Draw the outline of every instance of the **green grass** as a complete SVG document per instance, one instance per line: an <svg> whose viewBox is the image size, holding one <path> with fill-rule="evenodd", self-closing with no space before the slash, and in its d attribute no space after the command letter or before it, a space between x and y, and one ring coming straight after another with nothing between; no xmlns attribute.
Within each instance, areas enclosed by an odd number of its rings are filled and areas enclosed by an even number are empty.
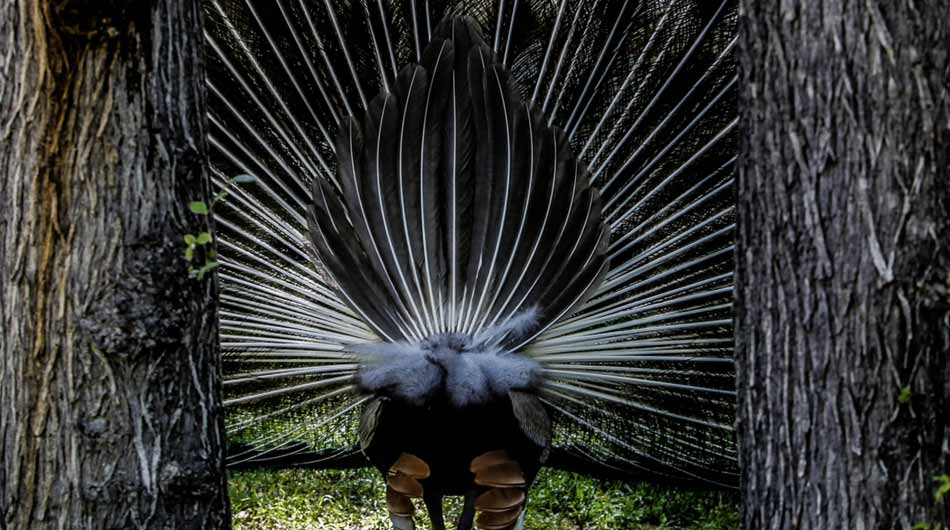
<svg viewBox="0 0 950 530"><path fill-rule="evenodd" d="M658 529L725 530L738 528L737 499L734 494L724 493L683 491L664 487L597 480L566 472L544 470L530 492L525 530L635 530ZM232 473L229 486L235 530L389 530L384 498L384 486L381 478L374 470L317 471L292 469L277 471L253 471ZM447 521L453 522L461 508L460 499L452 498L446 501ZM420 502L417 506L417 527L429 528Z"/></svg>

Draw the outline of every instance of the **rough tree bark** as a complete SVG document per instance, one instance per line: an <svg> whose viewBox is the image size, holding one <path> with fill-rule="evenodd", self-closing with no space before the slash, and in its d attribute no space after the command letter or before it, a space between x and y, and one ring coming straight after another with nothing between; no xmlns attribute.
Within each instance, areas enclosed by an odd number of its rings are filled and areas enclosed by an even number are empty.
<svg viewBox="0 0 950 530"><path fill-rule="evenodd" d="M738 191L737 352L739 368L739 429L746 529L907 529L918 523L950 525L946 505L934 506L935 475L949 473L950 393L948 290L950 266L950 19L945 2L902 0L741 0L743 11L739 53L743 82L740 110L744 123Z"/></svg>
<svg viewBox="0 0 950 530"><path fill-rule="evenodd" d="M77 0L53 2L10 0L0 4L0 310L3 327L0 352L0 527L11 530L74 529L207 529L228 527L218 376L214 281L190 281L183 258L182 234L196 231L205 220L187 212L187 201L206 195L201 11L196 0Z"/></svg>

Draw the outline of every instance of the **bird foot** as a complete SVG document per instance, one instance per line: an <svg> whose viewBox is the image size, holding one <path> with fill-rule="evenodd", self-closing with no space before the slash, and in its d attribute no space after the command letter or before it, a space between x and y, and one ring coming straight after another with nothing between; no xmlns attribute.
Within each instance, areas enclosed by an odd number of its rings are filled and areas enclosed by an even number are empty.
<svg viewBox="0 0 950 530"><path fill-rule="evenodd" d="M470 469L475 475L475 485L489 488L475 499L475 508L478 513L475 523L479 530L513 530L518 524L525 507L527 483L521 467L505 450L484 453L472 461Z"/></svg>

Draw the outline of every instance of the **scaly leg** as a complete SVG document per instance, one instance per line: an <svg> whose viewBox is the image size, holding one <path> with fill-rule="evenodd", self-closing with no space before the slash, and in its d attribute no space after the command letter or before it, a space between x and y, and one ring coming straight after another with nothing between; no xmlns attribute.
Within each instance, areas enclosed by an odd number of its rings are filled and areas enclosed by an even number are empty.
<svg viewBox="0 0 950 530"><path fill-rule="evenodd" d="M389 470L386 477L387 487L387 505L394 530L415 530L415 525L413 520L414 508L411 497L423 497L423 489L418 479L429 477L429 466L420 459L404 452Z"/></svg>
<svg viewBox="0 0 950 530"><path fill-rule="evenodd" d="M394 490L391 487L387 489L387 505L394 530L415 530L415 525L413 519L414 507L409 496L400 493Z"/></svg>
<svg viewBox="0 0 950 530"><path fill-rule="evenodd" d="M472 530L473 526L476 509L476 503L477 493L474 489L465 494L463 510L462 511L457 522L456 530Z"/></svg>
<svg viewBox="0 0 950 530"><path fill-rule="evenodd" d="M432 530L446 530L443 513L442 499L441 495L425 495L423 499L427 508L432 525Z"/></svg>
<svg viewBox="0 0 950 530"><path fill-rule="evenodd" d="M476 498L475 506L479 514L475 522L479 530L513 530L522 523L523 519L527 483L520 465L503 450L486 453L473 460L470 469L475 475L475 485L490 488Z"/></svg>
<svg viewBox="0 0 950 530"><path fill-rule="evenodd" d="M522 511L521 515L520 516L514 529L515 530L523 530L524 523L525 517L525 511Z"/></svg>

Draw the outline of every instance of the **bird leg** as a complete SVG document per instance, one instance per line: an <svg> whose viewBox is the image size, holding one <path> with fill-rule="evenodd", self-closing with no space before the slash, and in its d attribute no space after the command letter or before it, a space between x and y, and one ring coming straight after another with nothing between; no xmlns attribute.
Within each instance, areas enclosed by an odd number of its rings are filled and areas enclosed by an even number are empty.
<svg viewBox="0 0 950 530"><path fill-rule="evenodd" d="M478 515L475 523L479 530L512 530L520 523L524 511L527 483L520 465L508 455L507 451L501 450L483 454L472 461L470 469L475 475L475 484L489 489L476 498L475 505Z"/></svg>
<svg viewBox="0 0 950 530"><path fill-rule="evenodd" d="M423 497L432 525L432 530L446 530L443 514L442 497L443 496L430 494Z"/></svg>
<svg viewBox="0 0 950 530"><path fill-rule="evenodd" d="M464 505L461 513L457 521L456 530L472 530L473 526L476 509L475 505L476 501L477 493L474 489L465 494L464 501Z"/></svg>
<svg viewBox="0 0 950 530"><path fill-rule="evenodd" d="M423 497L423 488L418 479L429 477L429 467L425 462L413 455L403 453L390 468L386 476L387 488L387 506L390 513L390 518L395 530L415 530L415 525L413 520L414 508L411 497Z"/></svg>
<svg viewBox="0 0 950 530"><path fill-rule="evenodd" d="M523 530L525 517L525 511L522 511L522 512L517 521L517 523L514 528L514 530Z"/></svg>
<svg viewBox="0 0 950 530"><path fill-rule="evenodd" d="M390 487L387 490L387 505L394 530L415 530L415 525L413 520L414 508L410 497L398 492Z"/></svg>

